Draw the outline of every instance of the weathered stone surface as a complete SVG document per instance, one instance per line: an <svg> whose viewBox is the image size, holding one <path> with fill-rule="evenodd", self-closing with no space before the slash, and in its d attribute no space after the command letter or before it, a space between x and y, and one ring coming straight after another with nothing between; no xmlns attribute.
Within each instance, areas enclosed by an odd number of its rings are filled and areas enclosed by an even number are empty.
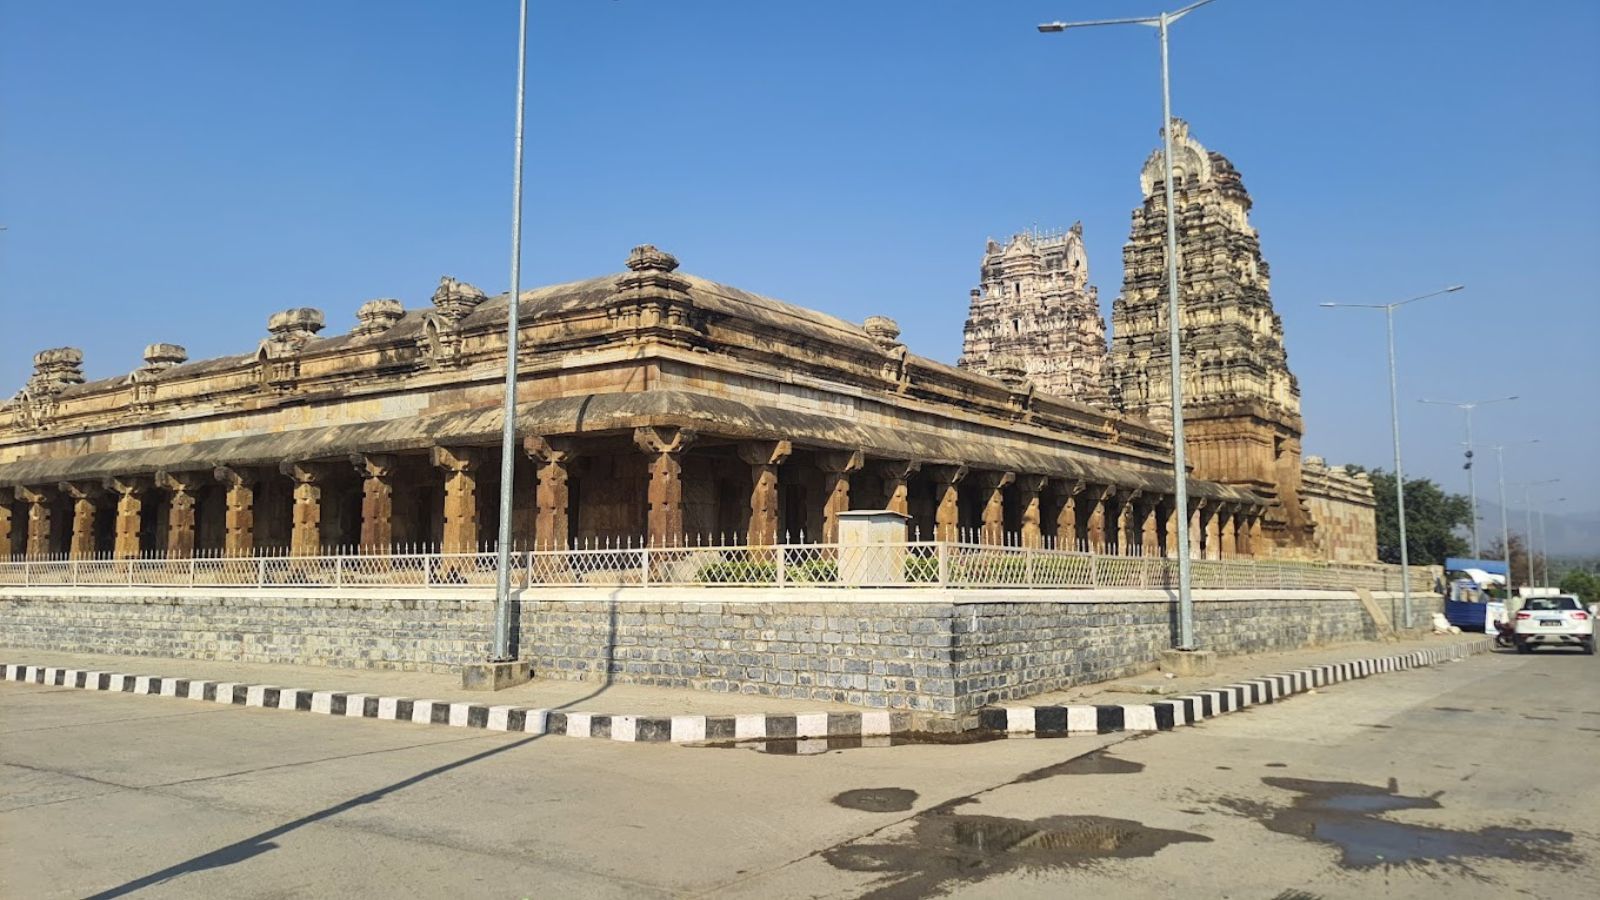
<svg viewBox="0 0 1600 900"><path fill-rule="evenodd" d="M1105 351L1105 327L1098 308L1097 290L1088 283L1088 262L1082 239L1082 226L1080 222L1063 234L1019 233L1003 244L989 240L981 268L982 287L972 290L970 312L964 328L962 367L1012 383L1029 382L1042 392L1094 403L1103 398L1102 367Z"/></svg>

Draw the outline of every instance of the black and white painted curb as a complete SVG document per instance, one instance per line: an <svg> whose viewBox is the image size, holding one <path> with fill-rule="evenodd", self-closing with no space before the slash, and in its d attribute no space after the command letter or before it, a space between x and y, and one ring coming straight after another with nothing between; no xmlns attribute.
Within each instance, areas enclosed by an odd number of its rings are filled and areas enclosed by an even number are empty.
<svg viewBox="0 0 1600 900"><path fill-rule="evenodd" d="M1354 679L1430 665L1488 652L1493 644L1488 639L1419 650L1405 654L1312 666L1145 704L986 707L979 712L981 729L1019 736L1056 737L1075 734L1101 734L1124 731L1137 732L1162 731L1199 722L1253 705L1275 702L1300 693Z"/></svg>
<svg viewBox="0 0 1600 900"><path fill-rule="evenodd" d="M526 707L390 697L358 693L308 690L265 685L199 680L30 665L2 665L0 671L3 680L53 686L157 696L250 707L311 712L335 716L475 728L487 730L635 742L690 742L885 736L910 730L909 713L876 711L776 715L752 714L725 716L658 716L616 715Z"/></svg>
<svg viewBox="0 0 1600 900"><path fill-rule="evenodd" d="M911 713L895 711L825 712L806 714L681 715L669 716L615 715L551 709L408 698L20 664L0 664L0 680L52 686L156 696L249 707L309 712L334 716L630 742L680 743L785 740L861 739L867 744L913 730ZM1485 640L1414 651L1406 654L1309 667L1147 704L993 707L979 710L979 729L1016 736L1057 737L1066 735L1171 730L1253 705L1274 702L1305 691L1371 675L1431 665L1489 651L1492 642Z"/></svg>

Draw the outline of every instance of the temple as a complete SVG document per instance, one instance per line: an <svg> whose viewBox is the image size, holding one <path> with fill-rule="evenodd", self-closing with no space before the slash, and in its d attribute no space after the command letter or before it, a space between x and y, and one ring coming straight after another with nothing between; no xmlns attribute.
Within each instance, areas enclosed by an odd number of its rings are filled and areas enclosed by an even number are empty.
<svg viewBox="0 0 1600 900"><path fill-rule="evenodd" d="M1283 496L1261 492L1273 481L1191 479L1187 503L1172 494L1170 437L1152 424L1044 390L1036 380L1067 376L1087 385L1089 370L960 369L910 354L891 319L870 315L859 325L683 273L674 257L648 245L634 248L623 272L523 293L514 536L525 547L566 547L577 541L676 545L695 535L720 535L748 544L834 542L845 510L888 508L908 517L908 536L1145 555L1250 556L1259 550L1263 514ZM320 310L295 307L269 316L265 336L251 352L196 362L169 342L147 347L141 368L112 378L85 381L80 351L66 347L37 354L33 379L0 410L0 548L15 557L314 554L333 547L384 554L399 545L436 545L448 552L478 549L492 536L498 486L507 300L445 277L424 310L379 298L359 306L353 331L329 336ZM1079 304L1086 296L1076 234L1030 253L1071 264L1050 290ZM1192 516L1192 546L1175 546L1179 515Z"/></svg>

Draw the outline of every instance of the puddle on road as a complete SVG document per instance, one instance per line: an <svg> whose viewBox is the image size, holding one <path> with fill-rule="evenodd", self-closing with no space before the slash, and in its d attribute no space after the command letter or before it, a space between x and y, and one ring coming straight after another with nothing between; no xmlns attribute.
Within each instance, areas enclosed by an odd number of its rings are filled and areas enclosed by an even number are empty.
<svg viewBox="0 0 1600 900"><path fill-rule="evenodd" d="M1222 806L1260 821L1268 830L1332 844L1342 849L1341 866L1353 869L1444 862L1465 866L1465 859L1494 859L1550 863L1571 868L1581 860L1568 846L1573 836L1568 832L1545 829L1486 828L1472 832L1407 823L1381 818L1383 814L1400 810L1441 808L1437 795L1422 797L1401 795L1393 778L1386 788L1360 784L1271 777L1262 780L1268 786L1300 794L1288 808L1238 799L1222 800Z"/></svg>
<svg viewBox="0 0 1600 900"><path fill-rule="evenodd" d="M1209 842L1210 838L1186 832L1149 828L1139 822L1091 816L1057 816L1030 820L955 814L948 805L920 814L906 836L885 843L843 845L824 852L824 859L837 868L853 872L882 873L886 879L863 897L885 900L926 897L960 883L974 883L1010 870L1066 868L1090 864L1098 860L1151 856L1174 843Z"/></svg>
<svg viewBox="0 0 1600 900"><path fill-rule="evenodd" d="M919 795L915 790L896 788L865 788L845 791L835 796L831 802L838 806L849 809L877 813L909 811Z"/></svg>

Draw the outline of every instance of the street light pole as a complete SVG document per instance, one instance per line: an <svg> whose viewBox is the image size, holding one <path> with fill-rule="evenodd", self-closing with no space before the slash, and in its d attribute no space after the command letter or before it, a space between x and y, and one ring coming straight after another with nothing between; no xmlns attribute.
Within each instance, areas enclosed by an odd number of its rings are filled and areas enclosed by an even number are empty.
<svg viewBox="0 0 1600 900"><path fill-rule="evenodd" d="M1545 519L1545 509L1542 505L1539 511L1539 527L1540 543L1545 549L1541 581L1543 585L1548 585L1550 580L1548 565L1549 559L1548 542ZM1549 501L1549 506L1566 502L1565 497Z"/></svg>
<svg viewBox="0 0 1600 900"><path fill-rule="evenodd" d="M1526 582L1530 587L1535 585L1534 568L1534 542L1532 500L1532 487L1554 484L1561 482L1559 478L1523 483L1525 512L1525 528L1526 532L1525 549L1527 560Z"/></svg>
<svg viewBox="0 0 1600 900"><path fill-rule="evenodd" d="M1509 539L1508 517L1505 493L1505 470L1503 452L1509 446L1540 443L1538 438L1495 445L1491 448L1496 452L1499 489L1499 504L1501 512L1502 536L1502 547L1507 567L1506 588L1508 599L1511 591L1511 553Z"/></svg>
<svg viewBox="0 0 1600 900"><path fill-rule="evenodd" d="M1388 304L1359 304L1326 302L1319 304L1326 308L1358 308L1383 310L1386 318L1392 430L1397 502L1397 518L1402 576L1403 610L1403 626L1408 629L1413 627L1413 617L1405 511L1404 478L1398 405L1397 372L1393 319L1395 310L1401 306L1442 294L1460 291L1465 285L1454 285L1447 288Z"/></svg>
<svg viewBox="0 0 1600 900"><path fill-rule="evenodd" d="M1516 400L1518 396L1514 395L1509 397L1461 402L1457 401L1423 399L1418 402L1429 404L1453 406L1465 412L1465 422L1466 438L1465 442L1467 463L1466 468L1468 475L1471 512L1470 530L1473 558L1478 558L1481 551L1478 526L1478 509L1475 482L1475 466L1472 424L1473 411L1479 406L1492 403Z"/></svg>
<svg viewBox="0 0 1600 900"><path fill-rule="evenodd" d="M506 373L503 402L503 418L499 496L495 612L491 662L508 662L514 659L510 644L510 562L512 538L513 485L516 455L516 418L523 190L524 125L528 3L522 0L520 8L514 149L512 243L510 271L510 289L507 302Z"/></svg>
<svg viewBox="0 0 1600 900"><path fill-rule="evenodd" d="M1214 0L1200 0L1171 13L1163 12L1154 17L1047 23L1037 26L1041 33L1059 33L1073 28L1133 24L1157 27L1159 34L1162 84L1164 180L1168 303L1168 336L1170 363L1174 498L1173 515L1177 517L1175 556L1178 562L1179 625L1178 650L1195 650L1191 572L1185 436L1183 416L1179 273L1173 170L1172 119L1170 88L1168 37L1169 25Z"/></svg>

